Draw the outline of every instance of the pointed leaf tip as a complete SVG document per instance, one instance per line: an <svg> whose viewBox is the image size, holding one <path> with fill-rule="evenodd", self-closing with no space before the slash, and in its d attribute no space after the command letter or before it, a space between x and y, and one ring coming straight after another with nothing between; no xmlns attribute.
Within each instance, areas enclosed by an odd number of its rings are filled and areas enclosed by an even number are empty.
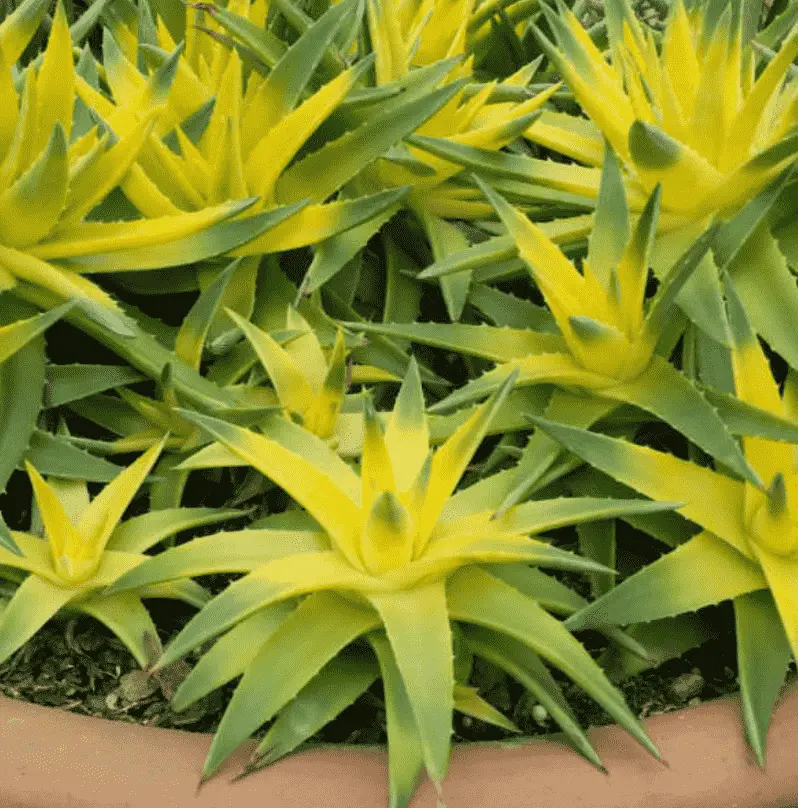
<svg viewBox="0 0 798 808"><path fill-rule="evenodd" d="M664 169L678 162L681 151L679 143L657 127L637 119L630 128L628 138L630 153L634 162L649 169Z"/></svg>
<svg viewBox="0 0 798 808"><path fill-rule="evenodd" d="M772 481L767 491L767 504L769 513L774 517L778 517L784 514L787 509L787 492L785 478L783 472L777 472L774 476Z"/></svg>
<svg viewBox="0 0 798 808"><path fill-rule="evenodd" d="M0 548L3 548L19 556L23 556L24 554L15 541L11 532L0 513Z"/></svg>

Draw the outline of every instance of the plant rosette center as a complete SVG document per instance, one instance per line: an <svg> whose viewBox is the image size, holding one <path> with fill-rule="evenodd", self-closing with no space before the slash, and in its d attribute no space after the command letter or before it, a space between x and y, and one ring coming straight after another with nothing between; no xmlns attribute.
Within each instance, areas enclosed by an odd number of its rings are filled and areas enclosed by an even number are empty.
<svg viewBox="0 0 798 808"><path fill-rule="evenodd" d="M643 338L630 338L612 326L605 326L593 320L586 326L582 328L578 346L572 346L573 353L579 364L587 371L606 378L606 384L596 384L595 390L611 387L621 382L631 381L643 373L649 366L653 352L651 341ZM588 335L586 331L596 323L595 334ZM586 322L588 318L577 318ZM571 318L571 326L576 318Z"/></svg>
<svg viewBox="0 0 798 808"><path fill-rule="evenodd" d="M99 567L100 557L81 557L80 554L65 554L53 558L54 571L66 587L80 587L95 575Z"/></svg>
<svg viewBox="0 0 798 808"><path fill-rule="evenodd" d="M798 522L788 506L786 485L783 474L777 474L767 492L761 496L761 501L755 509L749 522L750 542L756 547L778 557L794 560L798 558Z"/></svg>

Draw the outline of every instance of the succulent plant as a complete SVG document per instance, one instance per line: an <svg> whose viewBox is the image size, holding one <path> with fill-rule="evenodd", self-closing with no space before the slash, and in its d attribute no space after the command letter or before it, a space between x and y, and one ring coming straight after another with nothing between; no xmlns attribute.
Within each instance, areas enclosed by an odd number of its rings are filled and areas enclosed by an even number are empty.
<svg viewBox="0 0 798 808"><path fill-rule="evenodd" d="M375 59L375 77L377 87L408 79L413 67L451 65L450 73L441 75L442 80L473 79L473 56L467 55L467 31L474 12L473 1L449 3L394 3L381 0L368 0L368 27ZM536 113L557 89L556 85L521 102L493 100L494 91L499 97L503 88L525 88L536 69L534 62L502 82L488 83L468 97L464 86L455 97L415 130L415 134L447 138L453 142L497 152L527 128ZM481 199L478 190L449 181L461 172L461 167L416 148L403 147L379 162L373 168L374 184L392 187L412 186L408 204L427 218L427 229L435 228L437 218L456 219L480 218L490 211Z"/></svg>
<svg viewBox="0 0 798 808"><path fill-rule="evenodd" d="M659 277L665 277L680 255L705 230L711 219L728 220L759 198L763 235L755 260L741 267L731 256L715 256L734 277L754 327L796 368L798 351L781 318L761 313L776 308L798 313L798 300L786 264L795 264L790 170L797 153L795 79L789 68L798 48L798 31L773 32L781 47L758 73L758 51L744 38L740 4L728 4L723 12L712 4L676 2L671 8L661 38L637 20L628 0L613 0L606 5L609 63L572 12L561 3L556 12L544 6L544 15L555 41L536 29L538 40L589 119L551 110L526 131L528 137L579 162L564 164L525 155L496 154L438 138L413 137L410 142L444 159L455 161L492 181L522 185L580 197L588 207L598 198L605 139L620 158L630 211L639 215L657 184L661 189L661 213L651 263ZM679 304L698 327L723 344L729 337L721 329L722 294L716 264L707 256L679 298ZM514 271L512 238L500 235L475 247L462 246L458 253L437 259L439 275L469 272L501 260ZM579 215L543 225L561 243L578 244L592 228L586 216Z"/></svg>
<svg viewBox="0 0 798 808"><path fill-rule="evenodd" d="M418 323L412 324L346 323L358 331L408 339L494 361L497 367L459 388L430 409L435 412L469 404L495 391L511 374L517 374L516 387L545 384L557 385L546 408L547 417L585 428L609 416L621 404L631 404L673 426L711 456L748 479L757 481L721 417L726 403L715 394L711 403L697 386L669 363L668 357L686 324L678 319L677 299L708 251L716 230L709 229L687 250L653 298L645 299L650 256L655 237L661 197L657 187L633 227L618 163L610 150L604 164L602 185L588 251L580 272L540 228L486 185L480 186L496 209L537 287L544 296L558 333L458 324ZM539 433L527 445L518 466L516 483L508 489L503 509L519 501L533 489L558 456L561 448Z"/></svg>
<svg viewBox="0 0 798 808"><path fill-rule="evenodd" d="M362 13L362 5L348 0L330 8L287 49L278 41L277 52L264 26L265 4L242 2L224 8L209 4L186 7L186 47L178 49L162 19L152 24L153 37L126 55L112 34L106 33L103 66L113 101L87 82L78 80L77 91L82 100L111 127L126 130L136 122L130 108L131 85L144 88L149 80L137 70L136 58L174 74L160 129L152 132L142 149L136 166L120 187L138 210L150 214L203 209L231 199L251 198L257 201L240 215L251 218L262 211L289 211L275 227L229 253L243 257L225 294L225 303L246 318L252 315L260 256L324 242L350 229L376 227L393 214L406 191L403 187L360 194L350 181L368 165L442 106L457 90L452 86L422 86L414 95L388 99L370 120L348 122L339 109L348 96L356 91L373 60L366 58L347 68L337 54L336 37ZM236 36L256 52L255 69L247 68L235 46ZM339 70L325 82L318 82L318 69L326 63L332 60ZM198 272L198 283L205 288L215 276L212 266ZM316 138L324 146L307 148Z"/></svg>
<svg viewBox="0 0 798 808"><path fill-rule="evenodd" d="M105 290L82 275L89 271L116 271L153 264L166 267L174 263L174 250L180 250L185 260L199 260L246 240L246 235L230 239L223 222L250 204L250 200L208 208L196 214L182 214L139 221L111 222L85 221L86 216L114 189L134 163L158 112L155 108L117 139L95 127L80 135L73 130L75 77L70 30L62 6L58 7L40 65L32 63L23 70L17 90L11 68L34 33L47 7L41 0L28 0L2 23L1 37L6 44L0 71L5 114L0 146L2 156L0 209L3 223L0 227L0 268L3 289L15 288L34 302L73 300L105 328L127 336L133 333L122 310ZM155 74L148 91L156 94L163 89L164 74ZM42 291L39 295L25 294L28 286Z"/></svg>
<svg viewBox="0 0 798 808"><path fill-rule="evenodd" d="M551 141L566 145L571 156L589 165L601 154L601 139L606 137L623 162L631 207L640 210L657 183L662 186L662 230L667 231L694 226L713 214L739 210L741 204L755 196L793 160L797 144L790 132L798 120L792 80L783 83L790 64L798 52L798 31L790 34L773 60L756 76L755 52L742 41L742 19L739 7L729 3L721 13L694 3L689 14L682 0L674 2L658 47L653 31L640 24L627 0L612 0L607 5L610 65L570 11L561 5L558 15L544 6L546 19L554 34L556 46L539 32L539 40L592 123L592 138L567 128L550 126ZM590 141L590 147L575 155L580 138Z"/></svg>
<svg viewBox="0 0 798 808"><path fill-rule="evenodd" d="M743 713L747 734L759 762L764 765L767 728L789 662L798 655L798 606L795 582L798 578L798 540L793 502L796 482L794 445L758 437L743 438L745 455L767 487L761 487L649 448L538 419L539 426L593 466L652 499L683 499L679 512L704 530L624 581L566 621L573 628L643 622L684 613L728 599L734 602ZM736 394L744 401L795 420L798 389L794 371L789 372L782 395L772 376L769 364L731 283L727 278L726 294L734 343L731 358Z"/></svg>
<svg viewBox="0 0 798 808"><path fill-rule="evenodd" d="M27 470L33 489L44 538L29 532L8 531L0 556L4 577L19 584L0 616L0 659L4 661L55 615L68 611L87 614L105 624L125 645L143 667L151 661L147 643L160 649L157 630L141 601L143 597L177 598L199 607L209 600L206 591L192 581L180 580L115 596L106 596L104 588L147 558L145 552L160 541L182 530L227 520L239 516L241 512L206 508L153 511L121 522L123 514L155 463L163 445L155 445L121 473L91 500L85 482L52 478L47 481L28 463Z"/></svg>
<svg viewBox="0 0 798 808"><path fill-rule="evenodd" d="M425 771L441 796L457 711L509 733L520 731L480 678L486 669L519 682L587 760L601 764L560 680L567 677L653 754L656 750L615 684L619 679L702 643L723 613L694 611L725 600L733 602L745 730L762 763L770 714L798 644L796 464L798 437L798 234L796 4L678 0L649 26L631 0L549 7L534 0L275 0L95 2L77 15L71 4L24 0L0 24L0 663L54 618L85 614L105 624L150 674L190 654L198 660L172 699L178 712L228 684L230 696L203 771L210 778L240 743L268 724L246 772L291 753L355 703L382 702L388 739L390 805L403 808ZM146 598L178 598L199 609L163 650ZM616 545L616 519L642 549L630 568ZM214 596L193 580L214 574ZM110 461L142 451L128 466Z"/></svg>
<svg viewBox="0 0 798 808"><path fill-rule="evenodd" d="M654 749L615 691L581 646L532 598L484 569L486 564L513 566L523 582L530 564L580 570L602 568L528 535L587 519L665 507L638 501L571 499L530 502L492 520L491 489L483 484L452 494L513 379L484 404L436 451L431 454L419 374L413 365L401 389L385 433L368 399L365 403L366 434L359 474L343 463L321 440L278 417L259 434L194 412L185 416L291 494L315 522L315 530L281 535L254 552L250 546L237 559L227 546L204 538L171 550L119 580L109 591L120 592L180 577L225 569L249 572L209 603L170 644L159 664L167 664L223 632L233 630L219 642L220 651L198 666L176 694L176 707L183 707L242 672L243 676L217 733L205 769L210 776L236 746L281 709L345 646L372 632L385 631L397 672L395 697L409 706L418 752L414 757L440 788L449 755L453 702L452 623L474 624L509 638L563 669L650 749ZM250 638L246 652L231 660L229 644L245 630ZM305 595L289 613L284 604ZM297 654L296 641L301 637L305 652ZM403 792L400 805L411 796Z"/></svg>

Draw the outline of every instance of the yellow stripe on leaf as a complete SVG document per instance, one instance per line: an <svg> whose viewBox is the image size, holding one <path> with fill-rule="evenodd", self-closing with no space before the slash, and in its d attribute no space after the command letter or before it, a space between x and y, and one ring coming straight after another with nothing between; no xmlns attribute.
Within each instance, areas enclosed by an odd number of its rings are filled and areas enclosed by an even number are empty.
<svg viewBox="0 0 798 808"><path fill-rule="evenodd" d="M121 136L125 134L117 124L117 120L123 117L118 114L118 108L99 91L90 84L80 75L75 76L75 94L88 108L93 110L101 119L110 125L114 124L112 128L117 136Z"/></svg>
<svg viewBox="0 0 798 808"><path fill-rule="evenodd" d="M496 393L482 405L460 426L453 433L433 455L427 488L419 518L415 556L425 547L447 501L451 496L486 433L491 421L515 383L515 373L506 378Z"/></svg>
<svg viewBox="0 0 798 808"><path fill-rule="evenodd" d="M169 118L173 116L177 122L183 121L196 112L213 98L213 94L206 85L201 82L194 72L190 70L185 60L181 58L177 63L174 77L169 91L168 106L171 115L166 117L160 130L164 131L171 122ZM174 51L175 45L163 48L169 52Z"/></svg>
<svg viewBox="0 0 798 808"><path fill-rule="evenodd" d="M396 485L391 458L387 448L381 424L369 396L363 398L364 433L361 464L362 498L364 512L368 514L376 498L384 491L396 493Z"/></svg>
<svg viewBox="0 0 798 808"><path fill-rule="evenodd" d="M60 124L67 138L71 132L75 89L75 75L72 51L72 41L63 5L59 1L49 39L37 77L37 104L38 108L35 141L32 146L34 153L38 153L49 140L56 124Z"/></svg>
<svg viewBox="0 0 798 808"><path fill-rule="evenodd" d="M23 555L18 555L4 547L0 547L0 563L4 566L33 573L38 576L46 578L54 583L60 581L53 568L51 545L48 541L21 531L11 531L12 538Z"/></svg>
<svg viewBox="0 0 798 808"><path fill-rule="evenodd" d="M391 571L405 569L412 559L414 546L413 536L415 524L407 509L393 491L382 490L374 498L363 525L361 544L361 553L365 567L372 575L381 575Z"/></svg>
<svg viewBox="0 0 798 808"><path fill-rule="evenodd" d="M320 390L328 373L328 364L316 334L306 320L294 307L289 306L286 320L286 330L298 332L298 336L291 339L284 346L286 351L294 360L297 366L302 368L304 374L315 391Z"/></svg>
<svg viewBox="0 0 798 808"><path fill-rule="evenodd" d="M721 185L723 177L707 159L686 145L675 140L658 127L636 120L629 132L629 150L636 169L650 193L658 183L662 185L662 202L665 209L689 209L697 206Z"/></svg>
<svg viewBox="0 0 798 808"><path fill-rule="evenodd" d="M146 79L132 63L127 59L109 30L105 28L103 39L103 65L105 69L105 78L116 104L127 107L140 98L142 91L146 85Z"/></svg>
<svg viewBox="0 0 798 808"><path fill-rule="evenodd" d="M0 97L4 99L4 103L0 107L0 154L5 154L13 140L17 125L19 98L15 87L11 69L12 64L6 61L0 49Z"/></svg>
<svg viewBox="0 0 798 808"><path fill-rule="evenodd" d="M701 77L697 92L688 145L712 162L717 160L727 134L727 127L730 120L736 113L739 93L739 62L733 81L737 82L737 93L729 92L729 83L727 79L727 72L730 68L728 57L731 6L727 6L726 10L717 24L705 58L701 66Z"/></svg>
<svg viewBox="0 0 798 808"><path fill-rule="evenodd" d="M749 158L754 152L754 147L761 128L766 111L782 84L785 74L798 54L798 26L797 24L783 44L775 58L766 66L743 103L731 125L733 136L728 139L724 161L729 166L736 165Z"/></svg>
<svg viewBox="0 0 798 808"><path fill-rule="evenodd" d="M422 387L418 366L415 359L411 359L407 374L398 394L393 410L389 418L385 436L385 441L396 478L397 489L401 492L408 491L418 476L429 452L429 433Z"/></svg>
<svg viewBox="0 0 798 808"><path fill-rule="evenodd" d="M332 436L335 431L346 390L347 378L347 360L343 333L340 328L337 333L335 345L331 355L329 367L310 407L306 414L306 423L308 428L320 437L325 438Z"/></svg>
<svg viewBox="0 0 798 808"><path fill-rule="evenodd" d="M317 469L311 462L273 440L219 420L187 411L183 417L192 421L222 442L237 455L281 487L311 514L329 534L333 543L354 567L361 567L355 543L361 523L361 511L357 504L328 476ZM328 450L319 441L318 451Z"/></svg>
<svg viewBox="0 0 798 808"><path fill-rule="evenodd" d="M261 138L247 157L244 170L249 188L253 193L264 196L267 201L274 201L275 184L280 175L308 139L345 97L361 74L363 69L353 68L342 73L284 117Z"/></svg>
<svg viewBox="0 0 798 808"><path fill-rule="evenodd" d="M5 189L23 172L27 169L38 155L33 150L33 145L35 141L36 117L37 104L36 99L36 82L33 70L27 70L19 105L19 114L13 138L0 167L0 188Z"/></svg>
<svg viewBox="0 0 798 808"><path fill-rule="evenodd" d="M653 500L685 503L678 511L721 538L739 552L750 558L749 537L744 515L744 483L665 453L595 433L533 418L546 432L587 462Z"/></svg>
<svg viewBox="0 0 798 808"><path fill-rule="evenodd" d="M63 219L64 223L73 222L78 223L118 185L136 159L153 129L157 113L153 112L143 118L133 132L116 143L107 150L100 144L101 153L81 170L72 175Z"/></svg>
<svg viewBox="0 0 798 808"><path fill-rule="evenodd" d="M77 526L81 541L81 552L88 556L100 556L128 506L152 469L163 448L163 440L139 457L136 461L125 469L96 496L83 514Z"/></svg>
<svg viewBox="0 0 798 808"><path fill-rule="evenodd" d="M33 490L39 512L51 550L53 569L58 570L67 547L71 545L80 545L81 538L76 527L69 519L63 505L55 492L40 475L33 465L26 461L26 468Z"/></svg>
<svg viewBox="0 0 798 808"><path fill-rule="evenodd" d="M19 320L8 325L0 327L0 364L42 333L51 325L71 309L72 304L68 303L61 306L30 318Z"/></svg>
<svg viewBox="0 0 798 808"><path fill-rule="evenodd" d="M736 397L747 403L779 416L786 415L777 383L773 377L769 363L750 324L740 301L729 279L726 285L728 317L734 343L731 358ZM778 473L792 475L794 467L794 447L786 443L746 435L743 439L744 454L749 462L767 486ZM749 520L753 517L755 510L763 504L765 495L749 485L746 490L746 515Z"/></svg>
<svg viewBox="0 0 798 808"><path fill-rule="evenodd" d="M682 0L677 0L672 12L663 47L663 64L670 83L679 102L683 119L688 120L692 118L696 95L701 76L700 67L695 48L692 32L685 8Z"/></svg>
<svg viewBox="0 0 798 808"><path fill-rule="evenodd" d="M120 188L135 207L143 216L154 219L163 216L177 216L183 212L167 195L163 193L138 164L134 162L120 182Z"/></svg>
<svg viewBox="0 0 798 808"><path fill-rule="evenodd" d="M214 148L214 152L217 156L212 162L212 167L207 200L207 204L218 204L227 200L244 198L248 195L246 182L244 174L244 164L241 152L241 146L239 129L233 117L228 116L224 120L221 138Z"/></svg>
<svg viewBox="0 0 798 808"><path fill-rule="evenodd" d="M205 159L200 151L184 132L179 125L175 130L182 158L186 166L186 170L190 175L195 188L201 196L207 198L210 192L211 176L212 170L211 163Z"/></svg>
<svg viewBox="0 0 798 808"><path fill-rule="evenodd" d="M100 254L121 250L127 250L158 245L199 233L241 211L243 207L242 202L232 202L194 212L189 212L147 220L126 221L113 223L103 222L86 222L57 228L52 239L35 246L30 252L42 259L59 259Z"/></svg>
<svg viewBox="0 0 798 808"><path fill-rule="evenodd" d="M78 300L85 299L113 311L118 311L117 305L111 296L97 285L66 268L58 267L41 260L30 254L0 245L0 268L15 278L47 290L66 300L74 299Z"/></svg>
<svg viewBox="0 0 798 808"><path fill-rule="evenodd" d="M408 72L410 59L410 44L405 39L402 33L398 14L389 0L368 0L368 21L369 33L376 58L375 66L377 86L384 85L402 77Z"/></svg>
<svg viewBox="0 0 798 808"><path fill-rule="evenodd" d="M525 131L525 137L540 145L554 150L588 166L601 166L604 154L604 143L599 130L587 120L573 116L544 109L542 115Z"/></svg>
<svg viewBox="0 0 798 808"><path fill-rule="evenodd" d="M255 326L230 309L226 309L227 313L243 333L254 349L276 391L282 406L292 413L302 414L311 403L314 393L307 379L301 369L291 355L268 334Z"/></svg>
<svg viewBox="0 0 798 808"><path fill-rule="evenodd" d="M50 5L49 0L26 0L15 8L13 12L6 17L0 25L0 50L9 64L16 63L36 32Z"/></svg>
<svg viewBox="0 0 798 808"><path fill-rule="evenodd" d="M65 133L60 123L56 123L46 148L39 158L17 181L0 195L0 240L11 247L26 247L36 243L48 235L58 222L67 196L68 180L67 146Z"/></svg>

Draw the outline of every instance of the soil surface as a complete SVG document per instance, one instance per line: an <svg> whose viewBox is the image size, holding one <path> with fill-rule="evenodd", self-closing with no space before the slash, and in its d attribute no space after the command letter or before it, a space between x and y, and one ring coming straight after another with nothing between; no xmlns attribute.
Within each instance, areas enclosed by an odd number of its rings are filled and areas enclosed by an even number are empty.
<svg viewBox="0 0 798 808"><path fill-rule="evenodd" d="M139 670L127 650L98 623L83 617L51 622L0 668L0 692L10 697L108 719L203 732L214 732L234 687L216 691L183 712L172 712L168 699L197 658L179 662L156 677ZM738 688L733 636L730 631L675 659L618 683L633 711L642 719L735 692ZM485 698L511 718L526 737L558 731L556 725L520 686L490 664L477 660L470 680ZM323 743L372 744L385 742L385 718L381 689L378 683L312 740ZM579 688L554 672L583 727L611 723L611 719ZM512 737L504 731L465 716L456 715L456 741L488 741ZM169 627L163 639L168 641L190 617L190 611L170 604L154 605L156 623ZM714 622L727 623L726 614L716 614ZM601 643L595 642L594 653L601 651ZM589 643L595 637L582 636Z"/></svg>

